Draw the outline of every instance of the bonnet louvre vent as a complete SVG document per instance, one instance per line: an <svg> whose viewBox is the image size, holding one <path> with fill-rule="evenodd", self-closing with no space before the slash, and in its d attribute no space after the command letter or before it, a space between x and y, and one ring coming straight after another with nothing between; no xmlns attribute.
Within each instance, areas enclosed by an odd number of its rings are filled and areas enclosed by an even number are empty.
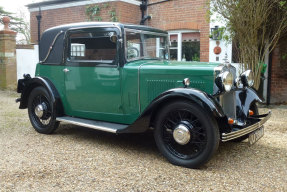
<svg viewBox="0 0 287 192"><path fill-rule="evenodd" d="M148 101L152 101L155 98L160 94L167 90L171 89L176 87L176 81L172 80L147 80Z"/></svg>
<svg viewBox="0 0 287 192"><path fill-rule="evenodd" d="M177 88L183 88L183 84L181 81L171 80L147 80L147 85L148 101L150 102L159 95L164 92L170 89ZM193 88L197 89L202 90L204 91L206 88L206 84L204 81L198 80L192 80L191 79L189 88Z"/></svg>
<svg viewBox="0 0 287 192"><path fill-rule="evenodd" d="M198 80L191 80L190 82L190 86L188 87L197 89L201 90L205 90L206 89L206 85L204 81Z"/></svg>

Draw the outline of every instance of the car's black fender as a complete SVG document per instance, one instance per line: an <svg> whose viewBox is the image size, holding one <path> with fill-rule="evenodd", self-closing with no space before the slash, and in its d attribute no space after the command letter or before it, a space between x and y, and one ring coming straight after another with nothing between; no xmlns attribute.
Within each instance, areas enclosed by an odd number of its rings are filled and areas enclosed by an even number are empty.
<svg viewBox="0 0 287 192"><path fill-rule="evenodd" d="M204 92L197 89L189 88L177 88L166 91L154 99L150 104L143 112L137 120L127 128L121 131L124 133L134 133L145 132L151 126L154 119L157 113L165 103L170 102L177 100L184 100L196 103L206 110L207 113L216 118L223 118L225 115L221 107L217 101L210 95Z"/></svg>
<svg viewBox="0 0 287 192"><path fill-rule="evenodd" d="M44 77L39 77L31 78L30 75L25 75L23 79L18 80L18 84L17 91L19 93L21 93L21 98L17 100L21 103L20 104L19 109L26 109L28 105L28 99L30 94L34 88L38 86L42 86L47 89L48 92L54 109L56 109L56 112L57 116L61 116L64 112L63 107L60 96L57 90L52 82L48 79Z"/></svg>
<svg viewBox="0 0 287 192"><path fill-rule="evenodd" d="M251 88L243 88L245 89L241 89L235 90L236 102L236 112L238 120L238 121L245 122L249 114L249 110L251 105L254 103L262 103L262 101L257 94L256 91Z"/></svg>

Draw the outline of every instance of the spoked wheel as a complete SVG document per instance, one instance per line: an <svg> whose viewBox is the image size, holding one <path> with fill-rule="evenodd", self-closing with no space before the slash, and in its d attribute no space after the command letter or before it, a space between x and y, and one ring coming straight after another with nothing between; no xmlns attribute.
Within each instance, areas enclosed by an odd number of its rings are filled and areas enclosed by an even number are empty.
<svg viewBox="0 0 287 192"><path fill-rule="evenodd" d="M167 105L160 113L157 120L154 134L157 146L161 152L171 163L182 166L193 168L198 168L209 160L217 149L219 141L219 131L216 123L199 105L186 102L179 101Z"/></svg>
<svg viewBox="0 0 287 192"><path fill-rule="evenodd" d="M31 123L37 132L41 133L48 134L52 133L58 126L59 122L56 121L56 117L50 97L46 89L42 87L36 87L31 93L29 98L28 105L28 110L29 116Z"/></svg>

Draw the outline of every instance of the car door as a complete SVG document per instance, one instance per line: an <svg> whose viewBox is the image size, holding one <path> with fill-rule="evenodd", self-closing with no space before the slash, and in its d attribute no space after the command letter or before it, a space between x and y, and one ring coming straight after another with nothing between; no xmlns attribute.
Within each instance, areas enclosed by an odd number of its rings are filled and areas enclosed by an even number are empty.
<svg viewBox="0 0 287 192"><path fill-rule="evenodd" d="M67 54L66 67L64 68L65 80L66 113L71 116L97 120L121 123L123 112L121 108L121 85L120 81L121 77L120 71L118 66L119 56L118 52L119 48L118 36L119 32L117 28L113 27L108 28L103 28L81 29L69 31L67 37Z"/></svg>

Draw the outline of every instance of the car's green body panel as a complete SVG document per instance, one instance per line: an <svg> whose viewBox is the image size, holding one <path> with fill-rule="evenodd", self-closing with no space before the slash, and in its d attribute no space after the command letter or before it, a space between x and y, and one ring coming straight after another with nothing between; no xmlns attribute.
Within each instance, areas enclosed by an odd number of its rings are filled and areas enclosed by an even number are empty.
<svg viewBox="0 0 287 192"><path fill-rule="evenodd" d="M49 65L37 64L36 70L35 72L35 76L44 77L42 78L47 78L53 83L59 94L62 99L64 98L65 94L64 90L65 88L64 78L63 73L63 69L66 67L62 65ZM65 101L64 99L63 102Z"/></svg>
<svg viewBox="0 0 287 192"><path fill-rule="evenodd" d="M183 88L183 78L189 78L191 82L190 87L201 90L209 94L213 94L214 76L214 68L219 64L213 63L189 62L172 62L156 60L140 60L127 63L122 67L86 67L58 65L47 65L37 64L36 76L46 77L52 81L59 93L63 104L65 114L69 116L113 122L124 124L132 124L150 103L154 99L163 92L173 88ZM63 71L66 67L70 71L66 73Z"/></svg>
<svg viewBox="0 0 287 192"><path fill-rule="evenodd" d="M174 88L180 87L184 87L183 82L183 78L189 78L191 83L189 87L195 88L203 91L207 93L212 94L213 90L214 78L214 66L206 64L206 67L201 67L204 65L200 63L166 62L150 62L141 66L140 75L140 91L141 109L144 110L155 97L167 90Z"/></svg>

